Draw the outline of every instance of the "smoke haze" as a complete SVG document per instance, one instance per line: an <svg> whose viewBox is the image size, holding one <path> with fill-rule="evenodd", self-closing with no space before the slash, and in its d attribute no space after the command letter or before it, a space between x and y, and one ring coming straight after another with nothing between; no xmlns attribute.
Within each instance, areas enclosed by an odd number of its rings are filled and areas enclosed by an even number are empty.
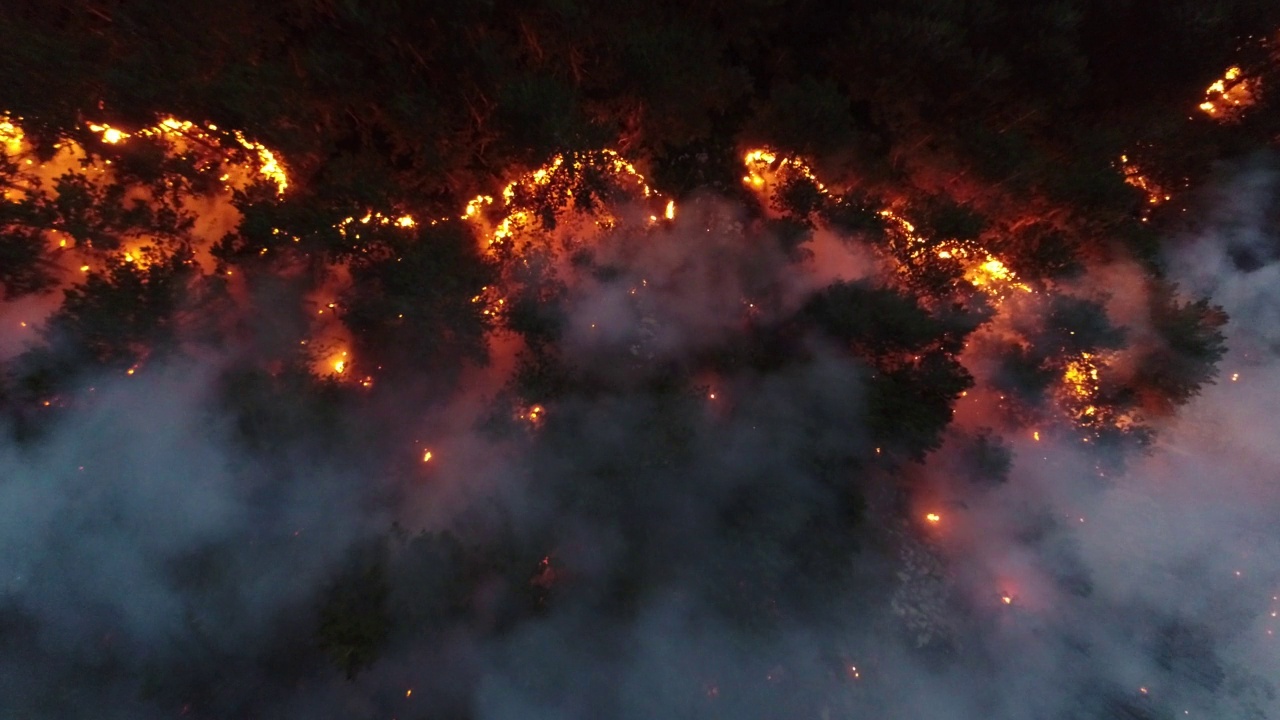
<svg viewBox="0 0 1280 720"><path fill-rule="evenodd" d="M1274 427L1280 294L1275 173L1264 163L1235 175L1214 223L1176 246L1166 261L1188 296L1207 294L1232 317L1218 380L1175 416L1156 418L1157 442L1118 474L1070 431L1003 432L1013 458L1006 483L971 483L957 459L983 418L949 434L943 449L912 470L909 490L894 487L868 417L873 368L795 317L832 280L856 281L882 272L858 246L820 235L813 258L794 263L781 246L744 235L742 212L709 199L639 246L622 236L596 245L591 263L561 267L564 365L589 382L542 411L510 406L509 368L532 377L539 358L490 342L495 362L445 403L414 408L390 401L321 421L284 391L261 401L235 383L238 359L158 362L135 374L83 381L43 437L0 450L0 710L12 718L598 718L602 717L1265 718L1280 714L1273 683L1279 675L1280 491ZM386 572L388 630L378 658L349 679L328 662L314 635L336 586L367 581L369 565ZM791 359L734 357L734 336L766 329ZM849 543L839 564L805 554L809 543ZM1126 301L1118 316L1140 344L1141 301ZM692 396L669 379L709 364ZM485 566L493 548L505 549L506 567ZM836 532L861 517L857 533Z"/></svg>

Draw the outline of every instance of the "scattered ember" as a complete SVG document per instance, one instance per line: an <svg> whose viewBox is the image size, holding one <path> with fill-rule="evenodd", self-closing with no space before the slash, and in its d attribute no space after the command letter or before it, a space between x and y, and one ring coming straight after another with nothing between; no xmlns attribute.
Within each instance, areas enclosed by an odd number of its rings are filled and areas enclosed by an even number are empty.
<svg viewBox="0 0 1280 720"><path fill-rule="evenodd" d="M1168 201L1173 197L1166 190L1158 185L1147 176L1143 172L1137 164L1130 160L1129 155L1121 155L1119 164L1126 183L1140 190L1145 194L1149 207L1155 207Z"/></svg>

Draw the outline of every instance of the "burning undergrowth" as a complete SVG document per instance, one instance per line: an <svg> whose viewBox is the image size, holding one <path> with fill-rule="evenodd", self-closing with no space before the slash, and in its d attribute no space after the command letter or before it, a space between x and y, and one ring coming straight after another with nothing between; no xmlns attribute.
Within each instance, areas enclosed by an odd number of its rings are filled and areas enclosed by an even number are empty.
<svg viewBox="0 0 1280 720"><path fill-rule="evenodd" d="M63 300L0 307L24 347L8 361L2 474L0 683L18 717L276 716L547 717L1069 717L1264 716L1272 710L1274 572L1273 496L1262 478L1276 460L1247 420L1264 415L1255 387L1269 388L1273 342L1237 323L1232 339L1256 354L1224 356L1226 312L1266 315L1272 231L1259 219L1244 240L1258 266L1154 273L1121 242L1083 249L1066 210L1028 219L996 188L981 202L921 189L892 191L862 177L825 181L803 156L744 148L741 183L668 197L617 150L569 151L446 214L423 208L307 205L274 152L234 131L168 119L136 132L94 124L41 155L14 120L6 124L6 230L29 240L30 261L1 277L12 296L58 287ZM1114 182L1133 195L1133 223L1145 223L1153 185L1120 168ZM1175 256L1222 261L1220 238L1208 233ZM1176 417L1186 405L1218 426L1217 436Z"/></svg>

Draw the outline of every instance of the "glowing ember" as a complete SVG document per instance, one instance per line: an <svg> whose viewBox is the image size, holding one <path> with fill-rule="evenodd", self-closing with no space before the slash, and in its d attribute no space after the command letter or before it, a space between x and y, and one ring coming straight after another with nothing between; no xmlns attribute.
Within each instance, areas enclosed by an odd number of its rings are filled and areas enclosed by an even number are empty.
<svg viewBox="0 0 1280 720"><path fill-rule="evenodd" d="M433 453L429 450L425 450L422 458L422 462L426 463L432 461Z"/></svg>
<svg viewBox="0 0 1280 720"><path fill-rule="evenodd" d="M941 520L941 515L937 513L930 512L925 515L925 520L932 524L938 524Z"/></svg>
<svg viewBox="0 0 1280 720"><path fill-rule="evenodd" d="M536 425L541 419L546 410L540 405L534 405L529 409L525 415L525 418L531 423Z"/></svg>
<svg viewBox="0 0 1280 720"><path fill-rule="evenodd" d="M411 216L406 214L394 218L383 213L370 211L360 218L346 217L334 226L343 236L359 239L361 236L358 228L351 228L355 224L385 227L394 227L404 229L410 229L416 227L416 220ZM434 225L437 221L431 221L430 224Z"/></svg>
<svg viewBox="0 0 1280 720"><path fill-rule="evenodd" d="M532 428L538 428L545 417L546 410L542 405L536 404L523 409L517 410L514 415L514 420L525 422Z"/></svg>
<svg viewBox="0 0 1280 720"><path fill-rule="evenodd" d="M1001 602L1006 605L1011 605L1013 601L1012 596L1006 593L1001 595Z"/></svg>
<svg viewBox="0 0 1280 720"><path fill-rule="evenodd" d="M1126 183L1143 191L1147 198L1148 205L1153 207L1161 204L1171 199L1171 195L1145 175L1139 167L1129 159L1128 155L1120 155L1120 168Z"/></svg>
<svg viewBox="0 0 1280 720"><path fill-rule="evenodd" d="M1233 66L1226 71L1223 76L1208 87L1205 92L1205 100L1197 107L1211 117L1221 121L1231 121L1239 119L1241 113L1255 102L1258 80L1245 78L1241 67Z"/></svg>

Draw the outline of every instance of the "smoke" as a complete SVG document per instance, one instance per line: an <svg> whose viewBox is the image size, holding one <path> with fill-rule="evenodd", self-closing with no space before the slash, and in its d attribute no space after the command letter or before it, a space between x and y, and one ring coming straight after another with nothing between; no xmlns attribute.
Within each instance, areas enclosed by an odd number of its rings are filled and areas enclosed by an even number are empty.
<svg viewBox="0 0 1280 720"><path fill-rule="evenodd" d="M1187 295L1209 294L1233 316L1220 377L1176 417L1158 420L1158 442L1117 477L1071 432L1011 433L1007 481L974 482L961 459L983 412L920 467L881 456L873 430L877 369L797 317L829 282L877 276L868 252L821 232L808 260L749 228L756 219L721 202L690 203L670 228L641 238L606 238L579 264L557 268L568 290L541 316L560 334L558 349L468 371L454 397L415 408L406 402L316 404L221 357L155 362L136 375L86 380L39 438L0 446L0 715L19 718L325 717L593 718L597 717L1266 718L1280 713L1270 682L1278 675L1280 529L1271 398L1280 381L1275 355L1280 263L1270 222L1275 176L1266 166L1239 174L1219 222L1173 249L1167 263ZM1128 325L1141 324L1144 303L1127 295L1115 301ZM542 392L551 398L537 415L503 402ZM358 663L365 636L376 638L376 656Z"/></svg>
<svg viewBox="0 0 1280 720"><path fill-rule="evenodd" d="M299 441L268 455L247 452L220 401L218 366L181 364L99 382L72 393L79 399L37 444L0 448L0 576L3 580L3 703L6 717L170 717L172 698L150 696L146 687L246 670L236 666L271 649L294 612L310 617L314 594L355 541L386 528L387 518L378 511L378 486L343 467L336 456Z"/></svg>
<svg viewBox="0 0 1280 720"><path fill-rule="evenodd" d="M945 478L941 464L932 466L931 479L939 494L963 501L937 543L956 593L972 608L994 608L961 654L984 661L948 670L967 679L965 701L946 709L916 707L914 713L937 717L1275 717L1280 711L1273 683L1280 666L1277 641L1280 581L1273 559L1280 556L1280 490L1274 481L1280 461L1274 442L1274 399L1280 376L1274 336L1280 303L1274 219L1276 179L1271 163L1260 163L1233 176L1217 199L1213 221L1193 236L1172 244L1166 263L1187 296L1209 296L1232 316L1227 332L1230 352L1220 364L1220 377L1174 417L1157 420L1155 446L1115 478L1097 462L1097 454L1074 437L1014 438L1014 461L1007 484L977 493ZM1140 301L1124 301L1126 325L1141 330ZM1003 609L992 599L1003 596L1011 600ZM945 681L929 684L946 693Z"/></svg>

